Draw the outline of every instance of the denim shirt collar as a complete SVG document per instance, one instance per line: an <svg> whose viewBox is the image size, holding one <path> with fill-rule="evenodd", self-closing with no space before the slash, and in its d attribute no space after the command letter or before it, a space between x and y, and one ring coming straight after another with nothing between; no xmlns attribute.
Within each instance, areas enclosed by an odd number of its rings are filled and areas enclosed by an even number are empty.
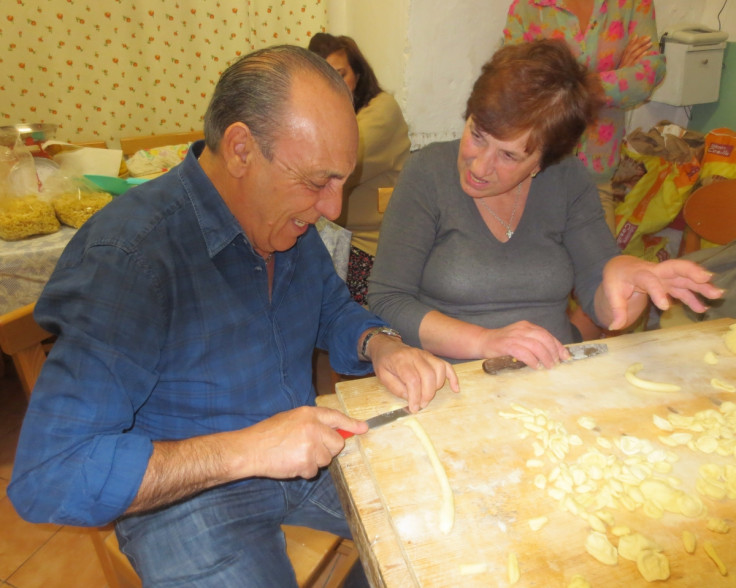
<svg viewBox="0 0 736 588"><path fill-rule="evenodd" d="M195 213L210 258L214 257L233 241L237 237L241 235L246 243L250 244L242 228L225 203L222 197L200 165L198 159L204 148L204 141L200 140L191 145L183 162L177 167L176 172Z"/></svg>

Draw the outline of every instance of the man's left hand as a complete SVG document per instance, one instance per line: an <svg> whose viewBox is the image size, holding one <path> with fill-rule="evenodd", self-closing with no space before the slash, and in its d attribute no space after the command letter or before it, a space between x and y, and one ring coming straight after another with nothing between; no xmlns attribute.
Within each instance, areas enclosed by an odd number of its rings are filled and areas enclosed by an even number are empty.
<svg viewBox="0 0 736 588"><path fill-rule="evenodd" d="M436 392L448 381L451 389L455 392L459 391L458 377L451 364L425 351L408 346L396 338L379 334L372 338L370 344L370 357L377 377L394 395L407 400L411 412L416 412L426 407L434 397Z"/></svg>

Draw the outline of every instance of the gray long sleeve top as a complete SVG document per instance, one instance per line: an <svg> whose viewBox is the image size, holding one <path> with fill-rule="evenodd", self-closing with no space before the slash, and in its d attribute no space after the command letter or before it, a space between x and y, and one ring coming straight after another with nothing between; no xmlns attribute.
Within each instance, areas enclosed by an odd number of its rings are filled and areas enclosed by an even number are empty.
<svg viewBox="0 0 736 588"><path fill-rule="evenodd" d="M563 343L573 342L573 331L566 313L569 295L573 288L585 311L594 318L594 294L601 281L603 266L620 252L606 225L598 194L588 172L576 158L570 157L540 173L533 179L527 201L515 233L507 243L499 242L486 226L472 198L462 191L457 165L459 141L432 144L412 155L402 171L384 217L376 258L369 281L368 303L371 309L399 330L407 343L421 347L418 332L421 321L430 310L436 310L448 316L488 328L500 328L524 319L545 328Z"/></svg>

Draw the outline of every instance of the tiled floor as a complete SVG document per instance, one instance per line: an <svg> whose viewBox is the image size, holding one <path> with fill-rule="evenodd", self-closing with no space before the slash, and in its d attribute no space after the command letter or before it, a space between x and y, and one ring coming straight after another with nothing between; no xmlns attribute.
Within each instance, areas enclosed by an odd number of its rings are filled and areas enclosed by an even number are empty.
<svg viewBox="0 0 736 588"><path fill-rule="evenodd" d="M10 479L15 449L26 404L24 396L10 364L6 363L0 382L0 587L31 588L103 588L107 585L87 530L48 524L37 525L25 522L17 515L5 493Z"/></svg>
<svg viewBox="0 0 736 588"><path fill-rule="evenodd" d="M25 399L10 362L6 358L5 369L0 372L0 588L103 588L107 585L91 541L88 530L47 524L31 524L24 521L17 515L6 494L11 474L15 449L26 404ZM319 354L316 359L316 386L321 393L333 391L326 354Z"/></svg>

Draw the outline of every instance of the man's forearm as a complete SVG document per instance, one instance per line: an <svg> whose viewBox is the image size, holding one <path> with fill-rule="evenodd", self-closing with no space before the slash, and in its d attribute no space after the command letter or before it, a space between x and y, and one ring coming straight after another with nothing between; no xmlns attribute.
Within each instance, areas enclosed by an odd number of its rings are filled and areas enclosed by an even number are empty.
<svg viewBox="0 0 736 588"><path fill-rule="evenodd" d="M127 510L126 514L140 512L164 506L207 489L234 480L224 438L229 433L221 433L177 441L154 441L154 449L136 497Z"/></svg>

